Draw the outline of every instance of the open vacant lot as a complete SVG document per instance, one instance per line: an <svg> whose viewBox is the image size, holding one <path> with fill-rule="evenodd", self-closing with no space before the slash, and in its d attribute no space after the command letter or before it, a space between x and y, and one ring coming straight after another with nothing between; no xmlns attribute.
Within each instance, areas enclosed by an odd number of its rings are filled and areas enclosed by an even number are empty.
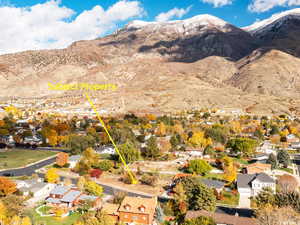
<svg viewBox="0 0 300 225"><path fill-rule="evenodd" d="M14 149L4 152L0 152L0 170L2 169L15 168L25 166L31 163L33 163L46 158L54 155L58 153L56 152L47 151L31 150Z"/></svg>

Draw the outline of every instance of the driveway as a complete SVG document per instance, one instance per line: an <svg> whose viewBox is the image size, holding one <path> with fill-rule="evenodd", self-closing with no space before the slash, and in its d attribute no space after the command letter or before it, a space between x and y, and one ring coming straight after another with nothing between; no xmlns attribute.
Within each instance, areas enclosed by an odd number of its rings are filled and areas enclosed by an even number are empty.
<svg viewBox="0 0 300 225"><path fill-rule="evenodd" d="M250 205L250 194L244 193L240 193L239 202L239 208L251 208Z"/></svg>

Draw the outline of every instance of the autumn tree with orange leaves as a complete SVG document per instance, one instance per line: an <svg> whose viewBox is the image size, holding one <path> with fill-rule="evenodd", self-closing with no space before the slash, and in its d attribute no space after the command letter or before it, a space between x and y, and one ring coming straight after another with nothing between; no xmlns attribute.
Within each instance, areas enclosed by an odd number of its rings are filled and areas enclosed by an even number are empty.
<svg viewBox="0 0 300 225"><path fill-rule="evenodd" d="M0 177L0 196L6 196L13 193L17 191L16 184L11 180L5 177Z"/></svg>

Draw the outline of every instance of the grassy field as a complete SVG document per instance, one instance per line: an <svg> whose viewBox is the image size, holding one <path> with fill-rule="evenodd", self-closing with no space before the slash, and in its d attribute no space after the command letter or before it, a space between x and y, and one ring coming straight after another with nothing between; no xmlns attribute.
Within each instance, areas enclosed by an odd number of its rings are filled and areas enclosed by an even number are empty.
<svg viewBox="0 0 300 225"><path fill-rule="evenodd" d="M25 166L28 164L33 163L46 158L54 155L58 153L56 152L45 151L33 150L20 150L13 149L5 152L0 152L0 170L3 169L15 168Z"/></svg>
<svg viewBox="0 0 300 225"><path fill-rule="evenodd" d="M69 216L64 218L48 217L42 217L38 215L35 211L35 210L36 209L32 210L30 214L30 218L32 219L34 225L35 224L53 225L71 225L77 221L80 216L78 213L75 213Z"/></svg>
<svg viewBox="0 0 300 225"><path fill-rule="evenodd" d="M238 205L239 201L239 196L238 194L234 194L230 192L224 191L223 192L223 197L225 197L221 200L216 201L221 204L236 206Z"/></svg>

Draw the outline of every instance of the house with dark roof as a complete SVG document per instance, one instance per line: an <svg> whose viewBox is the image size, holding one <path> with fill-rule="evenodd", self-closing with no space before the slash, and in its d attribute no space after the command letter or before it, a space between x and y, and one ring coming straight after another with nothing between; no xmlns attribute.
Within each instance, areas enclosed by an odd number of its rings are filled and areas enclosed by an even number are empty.
<svg viewBox="0 0 300 225"><path fill-rule="evenodd" d="M197 211L189 211L186 213L185 220L195 219L196 218L202 216L210 217L215 221L217 225L257 225L259 224L257 220L253 218L241 217L238 215L232 215L214 212L204 211L206 210L201 210Z"/></svg>
<svg viewBox="0 0 300 225"><path fill-rule="evenodd" d="M238 191L240 195L240 202L239 206L242 207L249 207L250 205L250 197L253 197L257 195L263 188L268 187L275 192L276 188L276 183L275 179L264 173L258 173L256 174L238 174L237 181L237 185Z"/></svg>
<svg viewBox="0 0 300 225"><path fill-rule="evenodd" d="M209 179L201 179L202 183L203 183L210 188L214 189L215 190L219 193L221 193L221 192L225 185L225 182L217 180Z"/></svg>

